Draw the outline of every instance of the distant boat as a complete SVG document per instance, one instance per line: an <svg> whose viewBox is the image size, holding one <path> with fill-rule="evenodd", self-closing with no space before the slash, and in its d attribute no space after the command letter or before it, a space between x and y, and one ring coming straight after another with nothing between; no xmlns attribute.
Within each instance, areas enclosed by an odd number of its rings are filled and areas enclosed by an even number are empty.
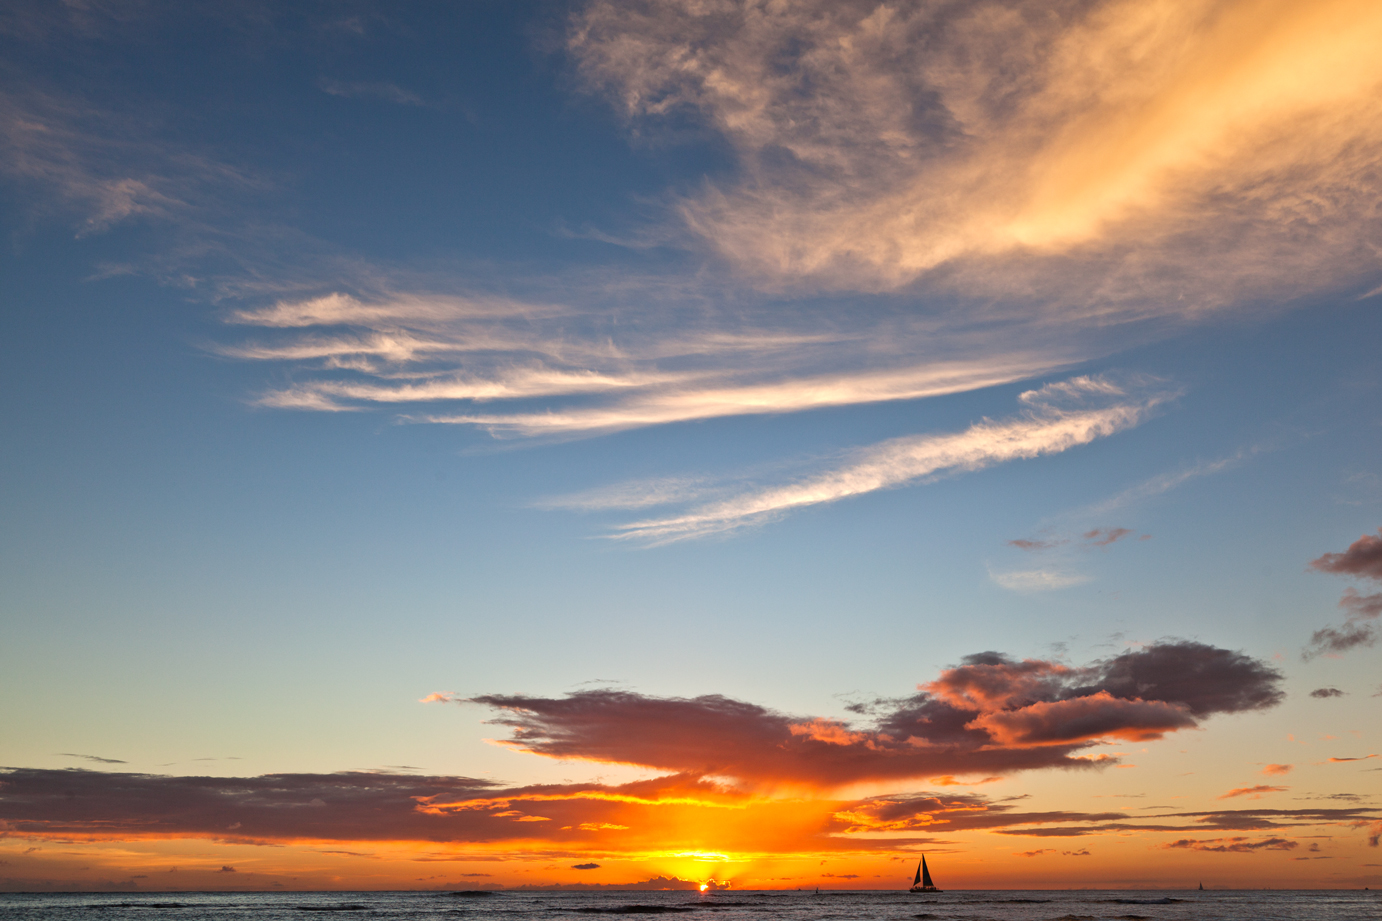
<svg viewBox="0 0 1382 921"><path fill-rule="evenodd" d="M1198 887L1199 891L1203 891L1204 889L1202 882L1200 882Z"/></svg>
<svg viewBox="0 0 1382 921"><path fill-rule="evenodd" d="M923 856L918 866L913 884L909 891L913 893L924 892L942 892L943 890L938 889L934 884L930 875L924 856Z"/></svg>

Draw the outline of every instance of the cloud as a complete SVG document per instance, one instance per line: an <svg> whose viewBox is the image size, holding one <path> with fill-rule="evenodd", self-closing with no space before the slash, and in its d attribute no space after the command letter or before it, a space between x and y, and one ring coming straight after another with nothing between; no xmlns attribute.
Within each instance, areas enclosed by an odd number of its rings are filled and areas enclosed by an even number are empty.
<svg viewBox="0 0 1382 921"><path fill-rule="evenodd" d="M1337 627L1326 627L1314 632L1301 657L1307 661L1323 654L1341 654L1351 649L1375 644L1377 637L1377 625L1368 622L1382 616L1382 594L1360 595L1354 588L1348 588L1338 603L1348 614L1344 623ZM1309 567L1321 572L1382 580L1382 528L1378 537L1363 535L1342 553L1326 553L1311 562Z"/></svg>
<svg viewBox="0 0 1382 921"><path fill-rule="evenodd" d="M85 754L69 753L58 753L63 757L75 758L105 764L126 764L126 761Z"/></svg>
<svg viewBox="0 0 1382 921"><path fill-rule="evenodd" d="M1331 757L1326 759L1326 763L1343 763L1370 759L1379 757L1379 754L1368 754L1370 755L1359 757Z"/></svg>
<svg viewBox="0 0 1382 921"><path fill-rule="evenodd" d="M1187 849L1205 852L1228 853L1252 853L1264 850L1292 850L1298 846L1298 842L1277 837L1254 840L1241 837L1199 840L1182 839L1162 846L1169 849Z"/></svg>
<svg viewBox="0 0 1382 921"><path fill-rule="evenodd" d="M1326 553L1311 562L1310 567L1321 572L1382 580L1382 527L1375 536L1365 534L1348 547L1346 551L1339 553Z"/></svg>
<svg viewBox="0 0 1382 921"><path fill-rule="evenodd" d="M1068 539L1056 539L1016 539L1008 541L1008 545L1030 552L1047 550L1068 543Z"/></svg>
<svg viewBox="0 0 1382 921"><path fill-rule="evenodd" d="M550 699L518 695L484 695L471 700L501 711L493 722L512 728L511 748L551 757L638 765L659 770L728 777L752 785L792 784L828 788L863 782L955 774L993 774L1047 767L1088 767L1109 761L1077 754L1101 739L1149 740L1194 725L1210 714L1247 711L1274 706L1281 698L1278 671L1239 653L1185 641L1159 643L1081 668L1040 660L1015 661L994 652L970 656L908 698L878 702L871 710L872 725L859 727L839 721L788 715L718 695L689 698L656 698L628 691L590 690Z"/></svg>
<svg viewBox="0 0 1382 921"><path fill-rule="evenodd" d="M600 864L591 862L581 864L573 865L571 869L583 870L600 869Z"/></svg>
<svg viewBox="0 0 1382 921"><path fill-rule="evenodd" d="M739 172L673 201L670 209L687 233L742 273L765 284L893 291L921 280L1000 298L1018 288L1059 312L1112 319L1209 312L1251 292L1327 284L1324 265L1351 278L1367 278L1366 246L1350 232L1375 222L1376 179L1369 170L1378 144L1376 85L1382 77L1373 49L1382 29L1382 15L1359 0L1336 0L1307 7L1195 2L1153 7L1131 2L934 4L812 1L776 5L688 0L595 1L576 14L567 44L582 77L641 133L690 122L718 135L738 157Z"/></svg>
<svg viewBox="0 0 1382 921"><path fill-rule="evenodd" d="M1137 832L1182 835L1209 830L1243 831L1377 823L1378 810L1362 808L1232 810L1167 814L1132 820L1124 812L1022 811L1014 799L993 800L974 793L909 792L847 799L754 791L683 773L617 785L590 783L514 787L463 777L421 777L368 773L284 774L242 778L179 777L86 770L13 769L0 770L0 819L7 834L34 840L105 842L189 838L235 845L270 844L366 854L385 860L502 860L534 858L565 864L601 863L599 859L704 852L704 828L714 827L717 853L821 856L884 853L945 841L948 835L973 831L1042 838ZM520 820L540 810L554 821L533 823ZM232 815L240 827L227 833Z"/></svg>
<svg viewBox="0 0 1382 921"><path fill-rule="evenodd" d="M855 800L771 798L683 774L620 785L576 784L511 787L460 777L403 777L366 773L272 775L250 778L197 778L71 770L9 769L0 774L0 817L9 833L33 838L119 840L146 838L204 838L229 843L301 843L319 851L330 842L379 845L351 851L384 857L387 842L464 844L472 857L537 853L558 859L587 858L591 855L704 850L700 829L713 822L718 846L757 853L802 853L884 851L935 839L915 835L990 829L1040 828L1055 822L1100 827L1125 819L1122 813L1029 812L973 794L912 793ZM553 822L523 823L521 818L537 808L555 817ZM227 835L228 816L239 816L239 828ZM880 838L878 830L905 833Z"/></svg>
<svg viewBox="0 0 1382 921"><path fill-rule="evenodd" d="M1098 547L1106 547L1134 533L1131 529L1120 528L1101 528L1088 531L1082 535L1085 540Z"/></svg>
<svg viewBox="0 0 1382 921"><path fill-rule="evenodd" d="M1328 687L1315 689L1311 691L1309 696L1313 698L1324 699L1345 696L1344 692L1336 688Z"/></svg>
<svg viewBox="0 0 1382 921"><path fill-rule="evenodd" d="M293 384L261 394L257 402L270 407L325 411L393 408L414 422L476 426L498 436L568 437L728 416L793 412L874 402L920 399L1008 383L1064 367L1072 357L1060 348L1004 347L993 337L941 326L931 318L898 316L894 308L839 318L742 303L717 311L693 302L711 293L649 280L567 278L530 282L535 294L527 299L478 294L452 295L379 291L367 297L338 293L231 311L228 322L260 328L270 338L216 347L217 353L244 360L290 362L300 369ZM620 322L620 305L610 306L612 285L636 292L645 286L648 303L638 304L640 323ZM515 411L476 412L475 405L496 401L519 402ZM520 405L541 398L542 406Z"/></svg>
<svg viewBox="0 0 1382 921"><path fill-rule="evenodd" d="M334 96L374 99L406 106L421 106L425 104L420 97L389 82L347 81L334 80L322 77L318 81L318 86L322 91Z"/></svg>
<svg viewBox="0 0 1382 921"><path fill-rule="evenodd" d="M1217 798L1226 799L1246 796L1252 799L1259 799L1264 795L1289 790L1285 787L1264 785L1235 788Z"/></svg>
<svg viewBox="0 0 1382 921"><path fill-rule="evenodd" d="M1339 606L1348 612L1350 620L1375 619L1382 615L1382 593L1367 595L1359 595L1355 589L1349 588L1344 593L1339 602Z"/></svg>
<svg viewBox="0 0 1382 921"><path fill-rule="evenodd" d="M907 436L861 450L846 464L786 485L758 488L665 517L645 519L616 527L613 537L659 543L719 533L767 521L793 510L935 478L950 473L975 471L1002 462L1058 453L1135 426L1172 395L1162 390L1137 395L1105 378L1082 376L1022 393L1018 398L1025 408L1021 414L998 422L986 419L957 434Z"/></svg>
<svg viewBox="0 0 1382 921"><path fill-rule="evenodd" d="M1003 572L990 571L989 576L995 583L1006 589L1024 593L1053 590L1074 586L1090 581L1091 576L1056 568L1042 568L1029 570L1015 570Z"/></svg>
<svg viewBox="0 0 1382 921"><path fill-rule="evenodd" d="M1260 448L1243 449L1230 456L1209 462L1199 463L1173 473L1156 475L1103 501L1082 509L1079 513L1086 517L1102 516L1175 489L1187 482L1200 477L1213 475L1232 469L1249 457L1259 452Z"/></svg>
<svg viewBox="0 0 1382 921"><path fill-rule="evenodd" d="M1358 647L1369 647L1375 644L1377 636L1376 628L1372 625L1353 622L1337 627L1325 627L1312 633L1310 642L1302 653L1302 659L1309 660L1323 654L1340 654Z"/></svg>
<svg viewBox="0 0 1382 921"><path fill-rule="evenodd" d="M984 712L969 725L987 731L997 745L1061 745L1101 738L1118 738L1130 741L1146 741L1158 739L1168 732L1195 726L1196 722L1180 705L1159 701L1130 700L1114 698L1104 690L1092 695L1068 700L1036 702L1017 710L1003 710Z"/></svg>
<svg viewBox="0 0 1382 921"><path fill-rule="evenodd" d="M1263 769L1261 773L1268 776L1283 776L1289 773L1293 769L1294 765L1284 764L1274 764L1267 764Z"/></svg>
<svg viewBox="0 0 1382 921"><path fill-rule="evenodd" d="M412 859L457 859L456 844L475 855L539 854L560 862L598 862L601 855L704 850L700 829L713 822L719 847L738 853L855 853L924 845L946 832L977 831L1050 837L1080 836L1113 829L1166 831L1375 820L1375 811L1360 808L1191 813L1131 823L1123 812L1021 811L1015 804L965 792L901 792L851 799L835 793L863 782L992 777L1040 768L1091 768L1117 761L1087 750L1110 738L1144 739L1196 725L1210 715L1268 708L1280 700L1280 675L1264 663L1235 652L1184 641L1166 641L1082 666L984 653L968 657L907 697L852 706L858 722L796 716L724 697L661 698L608 689L578 691L558 699L493 695L472 700L499 710L497 722L514 730L508 745L535 754L650 767L662 776L618 785L590 783L514 786L473 778L378 772L269 775L243 778L166 776L89 770L6 769L0 775L0 821L8 834L41 839L84 840L199 838L234 844L270 843L366 852L385 860L388 842L422 842L445 849L437 856Z"/></svg>

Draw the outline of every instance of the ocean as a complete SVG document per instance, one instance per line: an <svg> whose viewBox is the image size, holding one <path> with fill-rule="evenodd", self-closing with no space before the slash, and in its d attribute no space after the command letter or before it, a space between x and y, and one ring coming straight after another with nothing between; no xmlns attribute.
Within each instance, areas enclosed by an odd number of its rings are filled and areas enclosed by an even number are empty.
<svg viewBox="0 0 1382 921"><path fill-rule="evenodd" d="M10 921L94 921L99 918L127 921L299 921L322 913L349 918L467 921L597 921L606 916L623 916L633 921L665 915L688 916L685 921L1181 921L1372 921L1382 921L1382 892L1359 890L1237 890L1171 891L1082 890L1078 891L962 891L915 895L904 892L807 891L617 892L510 891L493 893L401 892L221 893L0 893L0 919Z"/></svg>

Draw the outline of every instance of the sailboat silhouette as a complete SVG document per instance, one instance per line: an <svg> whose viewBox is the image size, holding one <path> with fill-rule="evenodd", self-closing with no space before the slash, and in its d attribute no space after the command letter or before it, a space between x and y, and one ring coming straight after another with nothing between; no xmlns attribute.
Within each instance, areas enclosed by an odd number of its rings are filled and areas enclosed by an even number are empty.
<svg viewBox="0 0 1382 921"><path fill-rule="evenodd" d="M938 889L933 882L928 870L924 854L918 866L913 884L909 891L913 893L922 892L942 892L943 890Z"/></svg>

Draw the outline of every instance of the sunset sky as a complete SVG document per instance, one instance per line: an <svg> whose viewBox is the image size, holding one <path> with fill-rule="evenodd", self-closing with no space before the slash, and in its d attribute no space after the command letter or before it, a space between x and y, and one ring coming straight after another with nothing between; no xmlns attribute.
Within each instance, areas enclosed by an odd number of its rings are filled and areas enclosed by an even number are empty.
<svg viewBox="0 0 1382 921"><path fill-rule="evenodd" d="M0 890L566 887L905 888L923 852L940 887L1382 887L1382 100L1382 6L1372 0L895 0L419 0L16 0L0 7L0 780Z"/></svg>

